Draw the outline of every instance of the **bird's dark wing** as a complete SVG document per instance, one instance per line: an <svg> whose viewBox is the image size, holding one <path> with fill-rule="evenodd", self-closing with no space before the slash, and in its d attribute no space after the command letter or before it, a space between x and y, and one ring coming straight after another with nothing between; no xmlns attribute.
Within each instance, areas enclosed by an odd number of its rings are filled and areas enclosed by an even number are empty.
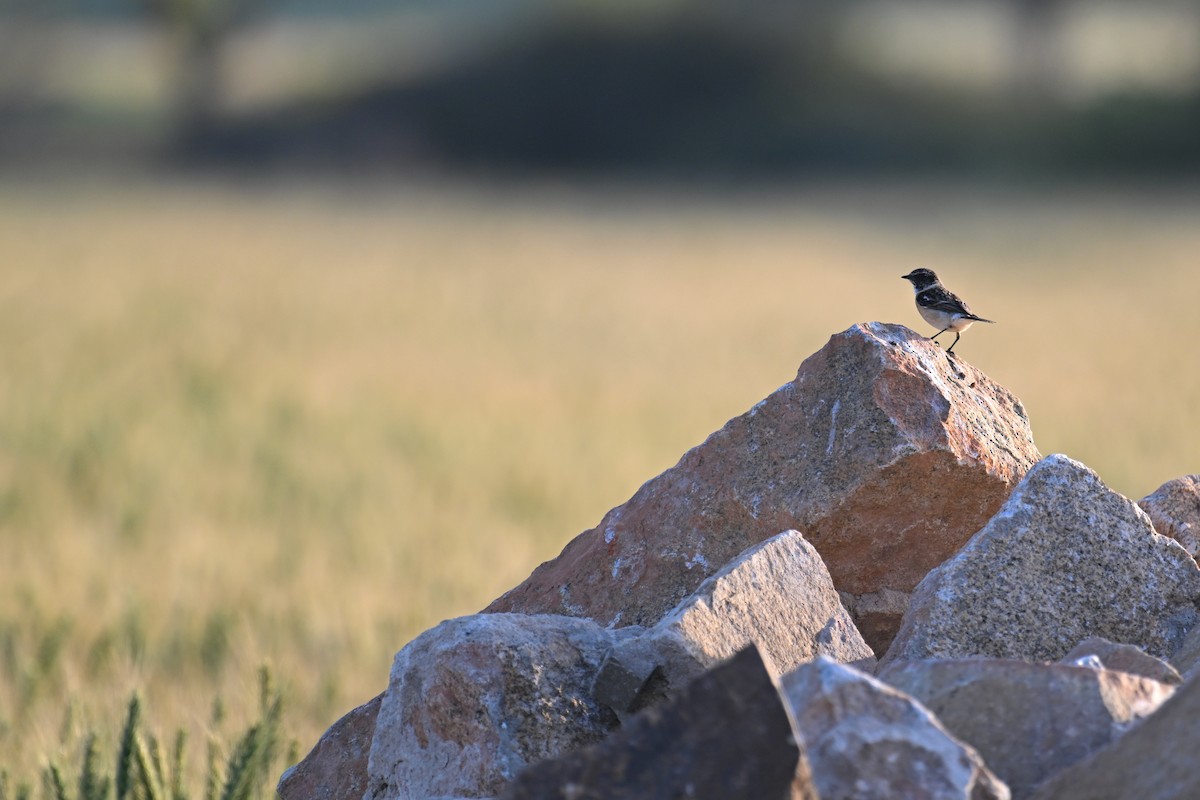
<svg viewBox="0 0 1200 800"><path fill-rule="evenodd" d="M916 299L919 305L926 308L947 313L973 316L965 303L955 295L942 287L932 287L919 293Z"/></svg>

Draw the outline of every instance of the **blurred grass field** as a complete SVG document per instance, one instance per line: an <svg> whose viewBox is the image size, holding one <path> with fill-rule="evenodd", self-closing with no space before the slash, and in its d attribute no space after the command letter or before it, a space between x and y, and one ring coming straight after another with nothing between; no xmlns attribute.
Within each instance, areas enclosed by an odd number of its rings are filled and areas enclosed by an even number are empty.
<svg viewBox="0 0 1200 800"><path fill-rule="evenodd" d="M71 180L0 183L0 766L29 777L91 727L116 734L131 690L141 689L151 726L206 731L217 697L231 726L254 714L257 667L272 664L287 699L285 730L305 752L339 715L385 688L392 654L421 629L485 605L711 432L791 378L801 360L856 321L902 322L922 331L903 272L929 265L996 326L975 326L955 350L1024 400L1042 453L1064 452L1094 467L1111 486L1137 499L1171 477L1200 470L1200 262L1200 192L1132 189L972 191L960 186L816 186L792 192L650 192L506 186L389 188L337 182L243 185L228 181Z"/></svg>

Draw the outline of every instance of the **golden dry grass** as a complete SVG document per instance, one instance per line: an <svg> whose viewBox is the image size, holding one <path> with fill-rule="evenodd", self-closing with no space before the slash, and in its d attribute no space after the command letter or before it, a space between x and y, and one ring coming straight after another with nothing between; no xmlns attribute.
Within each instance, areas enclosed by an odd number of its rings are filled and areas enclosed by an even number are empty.
<svg viewBox="0 0 1200 800"><path fill-rule="evenodd" d="M419 631L447 617L477 610L715 429L783 383L831 334L866 319L919 324L902 272L931 265L982 314L1000 322L970 330L956 351L1023 397L1042 452L1064 452L1094 467L1112 485L1136 499L1171 477L1200 469L1200 380L1193 351L1200 338L1200 199L1185 192L976 192L952 187L814 188L786 195L640 195L620 190L385 188L338 184L247 187L217 182L65 182L0 186L0 762L27 776L87 726L115 732L132 687L142 687L152 727L203 730L219 695L233 724L254 714L255 667L270 662L288 692L288 730L305 750L335 717L384 688L392 653Z"/></svg>

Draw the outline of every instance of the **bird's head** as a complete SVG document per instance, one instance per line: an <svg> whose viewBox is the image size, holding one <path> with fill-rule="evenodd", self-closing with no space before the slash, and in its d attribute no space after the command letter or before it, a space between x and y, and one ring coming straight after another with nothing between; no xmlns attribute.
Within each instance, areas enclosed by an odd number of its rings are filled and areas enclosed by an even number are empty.
<svg viewBox="0 0 1200 800"><path fill-rule="evenodd" d="M921 291L939 282L938 278L932 270L924 268L918 268L905 275L901 276L904 279L909 280L917 291Z"/></svg>

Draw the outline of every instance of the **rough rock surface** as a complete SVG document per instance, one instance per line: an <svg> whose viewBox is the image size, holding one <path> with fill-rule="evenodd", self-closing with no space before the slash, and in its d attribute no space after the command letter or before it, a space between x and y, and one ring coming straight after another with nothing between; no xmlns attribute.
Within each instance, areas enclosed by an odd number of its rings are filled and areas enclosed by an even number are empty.
<svg viewBox="0 0 1200 800"><path fill-rule="evenodd" d="M954 738L925 708L908 696L852 668L821 658L784 676L783 687L805 745L814 782L821 798L921 798L931 800L1010 798L1009 789L989 770L975 750Z"/></svg>
<svg viewBox="0 0 1200 800"><path fill-rule="evenodd" d="M650 630L631 625L614 631L615 647L605 660L596 681L596 697L623 717L675 692L712 665L729 658L752 642L782 674L821 655L872 670L876 660L842 605L825 566L811 544L797 531L786 531L748 549L707 580Z"/></svg>
<svg viewBox="0 0 1200 800"><path fill-rule="evenodd" d="M643 800L647 798L688 798L719 800L734 798L815 800L807 764L802 755L789 713L768 668L752 645L695 680L681 694L638 715L603 742L528 768L509 786L503 800Z"/></svg>
<svg viewBox="0 0 1200 800"><path fill-rule="evenodd" d="M750 548L700 585L697 590L663 618L647 635L654 639L661 631L680 638L704 668L730 657L752 642L783 674L821 655L843 663L859 662L872 669L875 661L872 650L867 646L841 602L827 570L817 551L798 531L786 531Z"/></svg>
<svg viewBox="0 0 1200 800"><path fill-rule="evenodd" d="M1139 501L1139 505L1150 517L1156 531L1177 541L1195 558L1200 550L1200 474L1191 474L1169 481L1158 488L1155 492Z"/></svg>
<svg viewBox="0 0 1200 800"><path fill-rule="evenodd" d="M1180 646L1169 659L1171 664L1181 673L1185 681L1200 673L1200 624L1191 629Z"/></svg>
<svg viewBox="0 0 1200 800"><path fill-rule="evenodd" d="M602 739L618 724L614 714L594 701L591 690L598 667L612 643L612 634L590 621L565 617L498 614L473 616L447 621L417 637L397 654L379 712L369 760L367 800L392 800L446 796L469 798L494 797L526 766Z"/></svg>
<svg viewBox="0 0 1200 800"><path fill-rule="evenodd" d="M1200 771L1196 767L1196 754L1200 749L1200 681L1192 680L1179 688L1155 713L1111 745L1052 777L1040 786L1033 796L1034 800L1193 800L1200 797Z"/></svg>
<svg viewBox="0 0 1200 800"><path fill-rule="evenodd" d="M1139 648L1133 645L1114 643L1102 637L1090 637L1076 645L1060 662L1070 664L1094 657L1103 668L1125 672L1153 679L1168 684L1178 684L1183 681L1179 673L1171 664L1149 655Z"/></svg>
<svg viewBox="0 0 1200 800"><path fill-rule="evenodd" d="M361 800L367 788L367 771L369 754L382 694L344 715L325 732L309 754L300 762L284 772L278 784L277 792L280 800Z"/></svg>
<svg viewBox="0 0 1200 800"><path fill-rule="evenodd" d="M1079 641L1093 635L1137 645L1152 655L1166 658L1179 647L1187 631L1199 621L1200 570L1179 544L1154 532L1147 516L1134 503L1106 487L1092 470L1064 456L1052 454L1031 469L1002 508L960 552L933 571L918 585L897 636L882 662L970 656L1040 660L1059 660Z"/></svg>
<svg viewBox="0 0 1200 800"><path fill-rule="evenodd" d="M929 570L953 553L992 516L1038 455L1020 400L968 364L903 326L861 323L838 335L800 366L797 377L684 455L677 465L643 485L628 502L608 512L598 526L574 538L557 558L539 566L527 580L492 603L487 610L562 614L592 618L604 625L652 625L707 578L745 548L789 528L799 529L821 554L838 589L855 595L890 590L908 593Z"/></svg>
<svg viewBox="0 0 1200 800"><path fill-rule="evenodd" d="M913 696L927 707L954 736L972 745L995 774L1007 783L1014 798L1027 797L1037 783L1111 743L1134 722L1153 713L1172 693L1173 687L1146 678L1122 672L1056 664L1038 664L1006 660L966 659L899 663L881 672L879 679Z"/></svg>

